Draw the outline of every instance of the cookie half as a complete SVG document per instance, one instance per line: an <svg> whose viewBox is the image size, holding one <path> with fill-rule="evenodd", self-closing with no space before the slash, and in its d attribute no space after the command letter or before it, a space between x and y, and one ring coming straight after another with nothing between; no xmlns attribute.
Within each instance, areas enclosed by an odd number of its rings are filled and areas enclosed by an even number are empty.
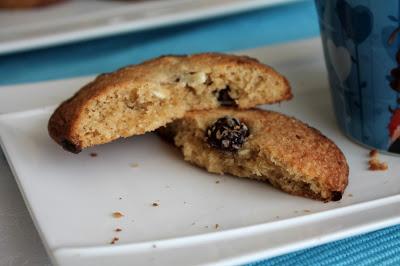
<svg viewBox="0 0 400 266"><path fill-rule="evenodd" d="M245 177L269 182L274 186L288 193L324 201L335 201L340 200L348 182L349 169L344 155L336 145L317 130L296 119L276 112L252 109L253 110L241 110L226 108L207 111L195 111L189 112L181 119L177 120L158 130L160 134L170 140L181 149L185 160L207 169L209 172L222 174L226 173L241 177Z"/></svg>
<svg viewBox="0 0 400 266"><path fill-rule="evenodd" d="M55 111L49 121L48 128L50 136L67 150L77 152L87 147L112 141L121 137L127 137L152 131L184 115L186 111L216 108L220 106L232 105L242 108L250 108L259 104L272 103L290 99L292 95L287 80L273 69L249 57L210 53L187 56L166 56L151 60L138 65L129 66L112 73L101 75L78 91L74 96L61 104Z"/></svg>

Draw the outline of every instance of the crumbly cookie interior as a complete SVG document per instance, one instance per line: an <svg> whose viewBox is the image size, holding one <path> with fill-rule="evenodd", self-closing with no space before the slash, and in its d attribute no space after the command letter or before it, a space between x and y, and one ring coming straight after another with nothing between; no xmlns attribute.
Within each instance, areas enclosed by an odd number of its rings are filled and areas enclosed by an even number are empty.
<svg viewBox="0 0 400 266"><path fill-rule="evenodd" d="M175 145L181 149L185 160L190 162L198 166L205 168L210 172L220 174L230 174L235 176L249 178L261 181L265 181L282 190L291 194L303 196L324 201L337 200L341 198L343 187L339 186L331 186L326 182L331 183L327 178L309 173L308 168L313 166L311 161L304 161L301 165L293 166L283 162L285 158L273 156L271 151L263 144L262 138L275 138L275 142L284 141L286 136L278 136L272 132L268 133L263 125L266 121L259 122L258 118L252 119L252 113L242 116L238 115L234 116L239 119L249 128L249 135L246 141L239 150L232 152L223 151L209 145L206 136L210 126L219 116L211 115L207 119L201 114L192 114L188 117L172 122L165 127L159 130L160 134L169 138ZM301 140L296 138L290 142L295 146L301 145ZM227 113L235 114L241 111L221 111L222 114ZM316 167L325 167L321 160L321 165ZM279 127L279 125L273 125L270 127ZM339 172L343 171L338 169Z"/></svg>
<svg viewBox="0 0 400 266"><path fill-rule="evenodd" d="M179 126L174 139L175 144L182 149L182 152L185 160L201 167L205 167L210 173L225 174L231 174L235 176L249 178L261 181L265 181L282 190L292 194L302 195L306 193L308 197L315 198L327 198L330 193L323 191L318 183L314 180L308 180L287 171L273 162L267 156L263 155L251 139L254 138L254 134L249 136L249 141L237 152L223 152L209 146L204 140L205 129L194 128L193 125Z"/></svg>
<svg viewBox="0 0 400 266"><path fill-rule="evenodd" d="M187 110L209 109L224 105L232 105L244 108L269 101L273 102L281 97L280 88L283 81L269 76L256 70L243 68L234 70L228 67L219 71L208 72L202 71L173 72L168 74L161 73L153 80L149 80L138 85L134 83L127 83L117 89L99 96L88 102L85 107L79 120L79 126L76 139L80 140L80 146L85 147L105 143L120 137L126 137L136 134L142 134L156 129L177 118L181 118Z"/></svg>

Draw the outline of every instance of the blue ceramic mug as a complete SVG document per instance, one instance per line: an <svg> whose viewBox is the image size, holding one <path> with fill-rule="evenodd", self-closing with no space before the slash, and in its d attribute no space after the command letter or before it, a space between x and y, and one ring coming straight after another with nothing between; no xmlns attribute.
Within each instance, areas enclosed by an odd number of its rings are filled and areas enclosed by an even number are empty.
<svg viewBox="0 0 400 266"><path fill-rule="evenodd" d="M319 20L321 35L329 78L335 115L342 131L353 140L373 148L392 153L400 154L400 0L315 0Z"/></svg>

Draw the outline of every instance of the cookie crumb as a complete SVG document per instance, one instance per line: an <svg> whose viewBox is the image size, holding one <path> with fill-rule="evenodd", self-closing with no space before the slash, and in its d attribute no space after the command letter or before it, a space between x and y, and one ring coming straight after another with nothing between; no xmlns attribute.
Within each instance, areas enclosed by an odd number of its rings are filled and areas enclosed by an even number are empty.
<svg viewBox="0 0 400 266"><path fill-rule="evenodd" d="M121 232L123 230L120 228L116 228L115 231L117 232Z"/></svg>
<svg viewBox="0 0 400 266"><path fill-rule="evenodd" d="M216 180L215 183L218 184L221 182L218 180Z"/></svg>
<svg viewBox="0 0 400 266"><path fill-rule="evenodd" d="M375 149L374 149L369 152L369 155L371 159L368 161L369 167L368 169L371 171L384 171L388 169L388 166L386 162L381 162L379 159L379 154L377 150Z"/></svg>
<svg viewBox="0 0 400 266"><path fill-rule="evenodd" d="M98 155L98 154L93 152L89 154L91 155L89 156L93 157L97 157Z"/></svg>
<svg viewBox="0 0 400 266"><path fill-rule="evenodd" d="M371 158L376 157L379 155L378 151L376 149L372 149L369 153L369 155Z"/></svg>
<svg viewBox="0 0 400 266"><path fill-rule="evenodd" d="M152 206L157 207L159 206L159 204L155 202L154 203L153 201Z"/></svg>
<svg viewBox="0 0 400 266"><path fill-rule="evenodd" d="M114 237L110 243L111 244L115 244L118 240L119 242L119 238L118 237Z"/></svg>
<svg viewBox="0 0 400 266"><path fill-rule="evenodd" d="M369 165L369 167L368 169L372 171L384 171L388 169L388 166L386 162L382 162L378 159L375 158L368 161Z"/></svg>
<svg viewBox="0 0 400 266"><path fill-rule="evenodd" d="M311 210L306 209L304 210L302 211L306 213L311 213Z"/></svg>
<svg viewBox="0 0 400 266"><path fill-rule="evenodd" d="M132 163L131 162L130 167L135 168L139 167L139 164L137 163Z"/></svg>
<svg viewBox="0 0 400 266"><path fill-rule="evenodd" d="M218 229L219 228L219 224L215 224L215 229Z"/></svg>
<svg viewBox="0 0 400 266"><path fill-rule="evenodd" d="M349 193L348 196L349 197L353 197L353 194Z"/></svg>
<svg viewBox="0 0 400 266"><path fill-rule="evenodd" d="M120 218L124 216L121 212L117 211L115 212L113 212L112 215L114 218Z"/></svg>

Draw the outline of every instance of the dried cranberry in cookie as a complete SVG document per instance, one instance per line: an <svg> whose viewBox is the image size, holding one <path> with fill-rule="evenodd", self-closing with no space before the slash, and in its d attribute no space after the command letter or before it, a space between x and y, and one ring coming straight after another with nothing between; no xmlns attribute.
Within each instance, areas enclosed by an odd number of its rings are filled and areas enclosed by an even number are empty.
<svg viewBox="0 0 400 266"><path fill-rule="evenodd" d="M241 148L246 139L249 135L249 131L247 126L243 123L241 123L238 119L229 116L225 116L220 118L207 128L206 135L206 140L211 147L219 149L223 151L235 152Z"/></svg>

